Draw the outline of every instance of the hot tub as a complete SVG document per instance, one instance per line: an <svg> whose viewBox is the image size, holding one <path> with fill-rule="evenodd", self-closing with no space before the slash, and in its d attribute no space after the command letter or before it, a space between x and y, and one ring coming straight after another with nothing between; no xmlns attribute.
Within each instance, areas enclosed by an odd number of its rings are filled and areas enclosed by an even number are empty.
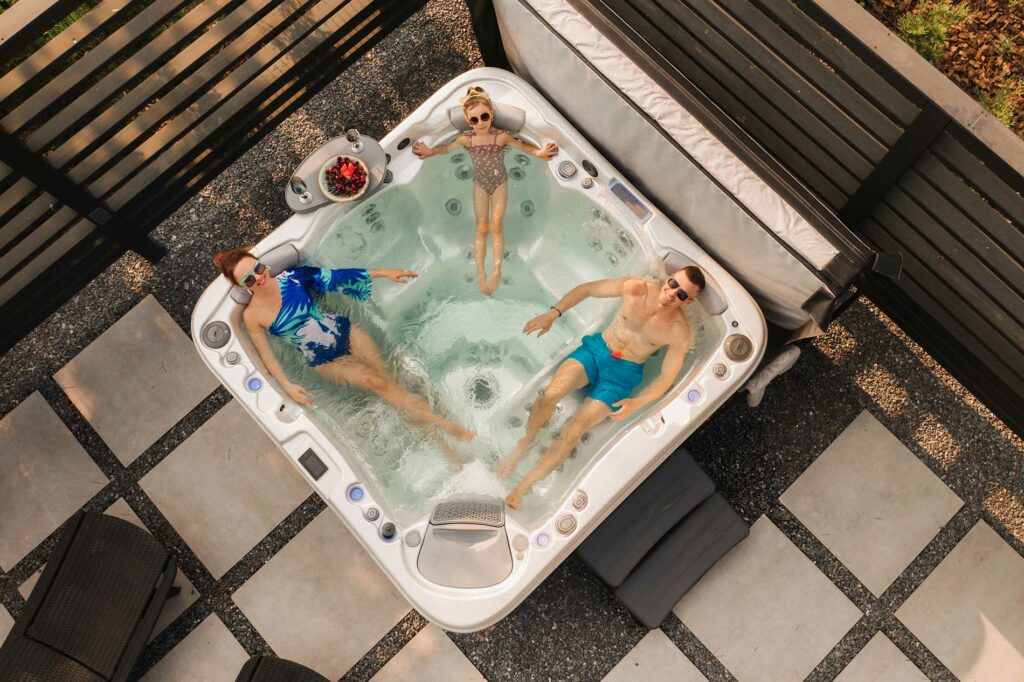
<svg viewBox="0 0 1024 682"><path fill-rule="evenodd" d="M372 334L404 385L427 397L436 410L477 430L479 438L459 449L466 465L456 471L421 433L372 396L326 382L302 364L297 353L274 338L275 351L292 380L310 388L317 405L309 410L292 403L268 376L240 322L245 298L220 277L203 292L192 317L193 337L204 361L288 457L421 614L449 631L475 631L504 617L559 564L595 526L746 380L761 358L765 341L764 317L746 290L639 193L529 85L509 72L479 68L449 82L380 142L390 157L391 180L357 202L332 205L288 219L255 249L280 267L303 261L327 267L401 267L420 271L420 278L404 286L377 279L371 301L357 305L335 294L324 299L323 308L343 312ZM536 486L519 510L504 509L503 496L539 457L580 403L582 393L565 399L529 456L508 481L500 481L493 472L522 432L530 405L581 336L605 328L617 308L617 301L590 299L569 312L542 338L523 336L521 328L579 282L633 275L657 277L693 262L706 272L709 285L696 304L687 308L696 341L672 390L624 423L606 421L586 434L564 466ZM472 167L464 151L421 161L411 153L410 139L436 144L455 137L459 98L471 83L484 86L498 105L498 121L533 143L557 142L560 152L550 163L509 148L505 158L510 180L502 286L487 299L477 291L473 253ZM660 372L660 353L646 364L645 383Z"/></svg>

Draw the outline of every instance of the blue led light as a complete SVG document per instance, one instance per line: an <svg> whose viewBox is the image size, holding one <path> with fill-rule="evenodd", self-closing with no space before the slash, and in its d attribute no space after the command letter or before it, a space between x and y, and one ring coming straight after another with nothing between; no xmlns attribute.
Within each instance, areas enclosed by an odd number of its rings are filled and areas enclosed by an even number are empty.
<svg viewBox="0 0 1024 682"><path fill-rule="evenodd" d="M354 486L348 490L348 495L349 499L354 502L358 502L362 500L364 496L364 490L358 486Z"/></svg>
<svg viewBox="0 0 1024 682"><path fill-rule="evenodd" d="M690 389L687 394L687 398L691 403L695 403L699 401L701 397L701 392L697 389Z"/></svg>
<svg viewBox="0 0 1024 682"><path fill-rule="evenodd" d="M247 380L246 385L249 390L255 392L259 391L263 385L263 381L258 377L252 377Z"/></svg>

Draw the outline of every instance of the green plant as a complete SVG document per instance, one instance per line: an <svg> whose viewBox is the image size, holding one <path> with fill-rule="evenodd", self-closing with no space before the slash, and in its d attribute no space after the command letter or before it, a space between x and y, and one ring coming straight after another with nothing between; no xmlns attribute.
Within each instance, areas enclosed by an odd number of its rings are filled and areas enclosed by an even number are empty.
<svg viewBox="0 0 1024 682"><path fill-rule="evenodd" d="M1015 121L1016 111L1024 94L1024 80L1019 80L1014 83L1001 85L994 93L983 93L980 99L981 104L1006 126L1012 128Z"/></svg>
<svg viewBox="0 0 1024 682"><path fill-rule="evenodd" d="M1019 34L1014 34L1005 36L996 43L996 54L1000 56L1005 56L1016 44Z"/></svg>
<svg viewBox="0 0 1024 682"><path fill-rule="evenodd" d="M916 49L920 54L933 63L939 61L945 52L945 43L949 29L958 24L971 19L973 14L966 2L953 3L948 0L930 0L919 5L909 12L898 17L897 22L898 33L902 39Z"/></svg>

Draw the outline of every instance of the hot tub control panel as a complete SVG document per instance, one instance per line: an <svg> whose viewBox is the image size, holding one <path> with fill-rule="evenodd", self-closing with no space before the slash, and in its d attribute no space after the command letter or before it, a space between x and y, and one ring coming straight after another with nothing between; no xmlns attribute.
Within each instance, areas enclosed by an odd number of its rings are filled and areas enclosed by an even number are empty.
<svg viewBox="0 0 1024 682"><path fill-rule="evenodd" d="M317 454L311 449L307 449L304 454L299 457L298 461L314 480L319 480L327 470L327 467Z"/></svg>

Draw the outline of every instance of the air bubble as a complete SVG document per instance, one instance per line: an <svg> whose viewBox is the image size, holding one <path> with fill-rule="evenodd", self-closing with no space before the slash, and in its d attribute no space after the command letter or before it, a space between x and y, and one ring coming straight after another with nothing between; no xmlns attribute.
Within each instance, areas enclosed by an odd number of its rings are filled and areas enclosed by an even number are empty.
<svg viewBox="0 0 1024 682"><path fill-rule="evenodd" d="M462 208L461 201L455 198L451 198L446 201L445 206L446 211L451 215L455 216L461 214Z"/></svg>
<svg viewBox="0 0 1024 682"><path fill-rule="evenodd" d="M618 258L613 254L609 252L605 254L607 261L613 266L618 265Z"/></svg>
<svg viewBox="0 0 1024 682"><path fill-rule="evenodd" d="M526 200L521 203L520 210L522 215L526 217L530 217L534 215L535 211L535 207L534 203L530 200Z"/></svg>
<svg viewBox="0 0 1024 682"><path fill-rule="evenodd" d="M464 181L472 178L473 174L473 170L471 166L467 165L462 165L457 168L455 172L455 176L460 180Z"/></svg>
<svg viewBox="0 0 1024 682"><path fill-rule="evenodd" d="M525 171L519 167L514 167L508 170L508 175L513 179L518 181L524 179L526 175Z"/></svg>

